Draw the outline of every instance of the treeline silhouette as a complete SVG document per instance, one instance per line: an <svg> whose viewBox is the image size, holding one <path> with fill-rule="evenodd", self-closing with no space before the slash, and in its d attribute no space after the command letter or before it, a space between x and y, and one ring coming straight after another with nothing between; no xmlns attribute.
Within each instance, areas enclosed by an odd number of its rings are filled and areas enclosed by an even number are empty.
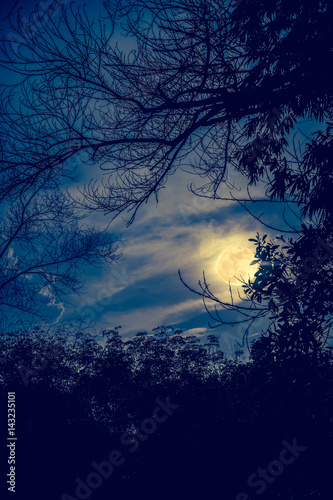
<svg viewBox="0 0 333 500"><path fill-rule="evenodd" d="M316 498L331 498L332 397L333 367L329 348L318 357L303 354L276 358L269 356L262 338L252 343L249 361L242 363L229 358L219 349L217 337L209 336L205 343L174 328L159 327L151 334L140 332L130 340L123 340L118 328L96 334L78 330L70 336L68 329L53 330L37 328L28 334L19 332L0 337L1 357L0 363L1 391L5 409L7 391L15 391L17 410L17 498L54 499L90 498L95 499L166 498L211 498L217 495L222 499L262 498L292 500ZM267 479L258 479L258 471L277 459L286 443L297 448L293 455L289 450L287 456L289 461L282 472L271 467ZM113 450L119 450L122 458L109 476L103 478L96 468L107 460ZM87 478L93 471L96 475L88 481L99 486L87 487ZM252 486L247 482L252 474ZM105 476L109 470L104 466Z"/></svg>

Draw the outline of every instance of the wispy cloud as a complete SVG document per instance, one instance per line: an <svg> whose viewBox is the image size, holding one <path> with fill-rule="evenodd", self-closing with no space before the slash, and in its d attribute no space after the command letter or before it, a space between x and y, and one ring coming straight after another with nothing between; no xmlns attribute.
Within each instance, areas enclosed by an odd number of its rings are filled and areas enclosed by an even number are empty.
<svg viewBox="0 0 333 500"><path fill-rule="evenodd" d="M190 328L192 329L185 330L183 333L184 336L190 335L192 336L201 337L206 335L210 333L211 332L210 329L206 328Z"/></svg>
<svg viewBox="0 0 333 500"><path fill-rule="evenodd" d="M221 300L228 301L230 297L228 285L222 281L217 272L217 260L224 247L234 244L242 244L254 250L248 241L259 227L253 220L237 203L199 199L187 190L188 175L181 171L179 176L169 178L168 190L162 190L158 206L151 201L139 213L133 225L126 229L123 223L118 220L110 226L117 234L121 233L123 242L123 261L110 266L110 271L87 276L87 293L84 299L87 305L80 309L93 308L95 321L107 328L122 324L124 334L140 330L149 330L159 325L175 325L188 322L191 318L201 316L205 318L202 325L194 324L186 327L196 334L207 327L209 319L200 298L190 293L179 280L178 268L187 283L194 288L198 289L198 280L202 279L203 270L213 291ZM115 279L114 274L115 270L119 274L123 273L123 279ZM233 300L239 300L236 293Z"/></svg>
<svg viewBox="0 0 333 500"><path fill-rule="evenodd" d="M136 331L143 330L149 331L158 326L166 325L169 326L175 325L183 320L184 316L190 313L198 313L203 312L203 307L201 299L191 299L178 304L162 306L150 306L134 309L120 313L116 312L109 312L104 315L104 321L107 322L109 327L113 327L116 323L122 325L122 333L125 334Z"/></svg>
<svg viewBox="0 0 333 500"><path fill-rule="evenodd" d="M49 307L56 307L59 311L60 309L60 313L59 315L54 322L56 324L59 322L63 315L65 311L65 307L63 303L61 302L56 302L56 298L48 286L46 286L41 289L39 293L44 296L50 299L47 305Z"/></svg>

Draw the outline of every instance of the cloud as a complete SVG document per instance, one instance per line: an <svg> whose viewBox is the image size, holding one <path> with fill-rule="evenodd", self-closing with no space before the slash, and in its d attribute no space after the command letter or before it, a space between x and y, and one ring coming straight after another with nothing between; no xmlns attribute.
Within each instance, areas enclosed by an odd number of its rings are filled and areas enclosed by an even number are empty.
<svg viewBox="0 0 333 500"><path fill-rule="evenodd" d="M184 331L183 334L185 336L191 335L192 336L201 337L206 335L210 333L211 332L210 329L203 327L201 328L192 328Z"/></svg>
<svg viewBox="0 0 333 500"><path fill-rule="evenodd" d="M222 301L230 302L230 294L228 285L222 281L217 272L217 260L223 248L232 244L241 244L253 248L247 240L253 236L254 228L249 223L248 216L240 211L239 207L226 207L221 211L214 212L214 216L204 221L199 218L190 225L179 221L174 222L167 210L167 205L163 211L157 209L151 212L150 217L139 218L124 234L124 260L110 266L109 271L89 277L89 288L78 307L82 313L93 310L94 320L107 328L122 324L124 334L141 330L149 331L159 325L186 323L194 317L201 315L203 319L202 328L206 328L209 318L204 308L202 300L189 292L179 280L178 269L180 269L185 282L198 291L198 280L202 280L204 272L214 294ZM241 301L236 292L233 301ZM186 324L189 328L202 326Z"/></svg>
<svg viewBox="0 0 333 500"><path fill-rule="evenodd" d="M40 290L39 294L40 294L50 299L47 305L49 307L55 307L59 310L61 311L59 316L58 316L54 322L56 324L59 322L63 315L65 311L64 303L60 302L56 303L56 298L54 294L52 292L49 286L45 286Z"/></svg>
<svg viewBox="0 0 333 500"><path fill-rule="evenodd" d="M13 265L16 265L18 261L18 258L14 256L14 250L12 247L8 249L7 256L8 260L11 260Z"/></svg>
<svg viewBox="0 0 333 500"><path fill-rule="evenodd" d="M172 326L182 321L183 317L190 313L199 312L203 312L203 307L201 299L191 299L180 303L163 306L149 306L118 313L117 311L109 312L104 315L104 321L108 323L108 327L111 328L116 324L122 324L122 334L133 333L142 330L149 331L158 326Z"/></svg>
<svg viewBox="0 0 333 500"><path fill-rule="evenodd" d="M248 241L261 226L236 202L201 199L187 191L188 174L180 172L169 178L167 189L161 191L158 205L151 200L139 210L137 218L131 226L126 229L123 221L117 219L110 227L117 234L121 234L124 248L122 261L111 264L109 270L86 275L87 282L86 291L78 307L82 312L93 310L95 321L106 328L121 325L125 334L141 330L149 331L159 325L169 325L186 324L187 329L197 335L203 335L209 320L201 299L190 293L178 279L178 269L180 269L185 282L198 291L198 280L202 280L203 270L212 291L220 300L230 302L229 286L222 281L217 272L217 260L224 247L234 244L240 244L255 249ZM101 222L101 214L92 216L91 222ZM201 323L190 323L195 316L199 322L199 315ZM235 302L240 300L236 292L233 297Z"/></svg>

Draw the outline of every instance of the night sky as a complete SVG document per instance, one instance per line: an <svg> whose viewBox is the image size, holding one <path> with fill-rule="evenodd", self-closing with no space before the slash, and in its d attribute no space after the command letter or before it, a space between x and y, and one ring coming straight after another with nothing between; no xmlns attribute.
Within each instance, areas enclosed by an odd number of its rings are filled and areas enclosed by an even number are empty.
<svg viewBox="0 0 333 500"><path fill-rule="evenodd" d="M78 317L94 322L96 328L106 329L121 325L123 338L129 338L138 331L149 331L161 325L184 329L184 333L203 337L212 333L218 335L223 344L222 333L231 328L220 326L212 331L208 324L210 319L199 296L186 289L178 277L178 268L187 284L196 289L204 271L213 292L219 299L227 301L230 297L228 284L223 282L217 272L217 261L221 252L230 245L242 245L255 251L249 240L258 231L273 236L279 234L279 230L288 229L282 218L282 214L285 204L257 203L250 208L257 216L262 215L263 221L277 230L268 229L256 220L237 202L199 198L188 190L188 185L193 182L200 187L200 179L189 172L189 164L184 164L181 170L169 177L166 187L160 191L158 205L153 198L140 209L133 224L126 227L126 215L118 218L110 224L110 216L97 214L88 217L87 221L109 228L120 240L121 260L112 264L108 269L87 268L82 274L86 284L80 297L70 297L70 304L50 302L48 310L51 324ZM65 185L74 197L78 193L77 189L92 178L98 178L102 175L98 165L84 167L77 157L78 184ZM247 197L246 182L229 168L228 185L221 188L220 197L230 197L230 187L234 198ZM311 131L311 123L304 119L297 132L299 139L305 142ZM97 15L102 5L94 2L87 7L90 16ZM263 194L260 184L250 190L252 197L259 197ZM241 326L232 330L235 339L240 340L244 332ZM299 223L293 214L287 209L288 222ZM35 2L25 2L23 12L28 13ZM232 287L235 301L240 300L236 294L242 288ZM264 325L258 325L251 334L256 335ZM122 48L130 47L131 42L122 40ZM3 22L3 32L8 33L7 23ZM230 340L222 347L230 351ZM3 15L9 11L2 6ZM3 81L10 77L3 74Z"/></svg>

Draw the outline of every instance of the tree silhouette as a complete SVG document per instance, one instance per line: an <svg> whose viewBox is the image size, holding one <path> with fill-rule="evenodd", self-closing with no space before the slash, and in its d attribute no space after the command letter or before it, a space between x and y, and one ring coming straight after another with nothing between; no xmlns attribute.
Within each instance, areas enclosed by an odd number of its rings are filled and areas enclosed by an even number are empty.
<svg viewBox="0 0 333 500"><path fill-rule="evenodd" d="M36 321L46 321L50 316L49 309L52 304L58 311L58 319L62 316L70 294L78 293L83 284L82 269L88 265L101 266L112 263L119 255L115 236L86 222L85 215L73 201L66 190L70 182L76 182L75 166L68 167L65 163L66 157L59 153L52 159L47 157L52 145L52 133L48 128L46 116L39 115L35 92L37 88L28 85L18 96L16 85L12 86L6 78L1 85L1 108L5 115L0 134L1 175L0 200L0 325L2 332L22 328L31 329ZM57 111L53 109L49 124L56 119ZM30 23L29 28L33 34L35 24ZM4 39L4 47L8 46L9 39Z"/></svg>
<svg viewBox="0 0 333 500"><path fill-rule="evenodd" d="M245 324L243 341L249 348L249 334L256 331L257 320L265 318L267 323L261 332L266 336L265 349L269 349L276 362L286 358L296 358L301 355L316 358L328 355L331 348L332 306L331 298L332 292L332 258L333 250L329 224L311 224L303 225L293 238L287 238L282 235L267 241L267 235L250 239L256 247L255 262L260 266L253 279L242 280L242 293L237 301L222 301L213 293L204 276L203 281L199 281L199 291L191 287L184 281L179 271L180 277L185 286L202 297L208 313L216 327L223 324L236 325ZM228 320L223 311L234 311L237 315L236 319ZM209 309L209 303L215 303L215 311ZM326 240L322 239L325 234Z"/></svg>
<svg viewBox="0 0 333 500"><path fill-rule="evenodd" d="M0 224L1 239L0 246L0 323L2 331L25 326L30 329L36 320L44 320L47 316L46 308L51 304L59 309L58 316L62 315L66 295L79 291L83 283L80 273L85 265L104 265L112 262L118 258L116 237L91 226L84 225L82 221L83 217L77 212L68 198L61 190L31 186L15 196L3 197L1 201L2 217Z"/></svg>
<svg viewBox="0 0 333 500"><path fill-rule="evenodd" d="M204 347L193 337L168 327L158 327L152 335L141 331L130 341L123 342L118 328L93 334L76 324L26 332L17 332L0 337L0 395L5 398L9 388L16 393L18 439L25 442L18 455L18 470L25 470L17 479L17 494L20 499L33 491L37 499L77 498L75 492L76 476L85 482L93 462L102 463L113 449L121 450L127 460L99 488L93 489L92 498L102 499L109 496L120 498L144 490L147 497L153 499L158 491L161 499L167 499L173 491L177 500L187 492L196 497L217 492L234 499L242 491L254 494L246 479L254 472L278 457L283 439L291 442L296 436L298 444L307 449L283 475L267 485L263 498L292 498L298 500L320 496L328 500L330 492L332 459L329 450L332 438L331 410L332 406L332 363L327 359L304 359L303 364L287 358L280 365L269 359L270 349L264 346L264 337L260 341L266 357L261 355L258 341L253 345L251 363L240 363L224 359L216 338L211 337ZM131 453L119 440L125 431L135 439L138 427L151 415L157 398L180 406L150 434L144 432L137 451ZM35 370L26 384L19 369L22 363ZM38 463L40 476L37 486L29 465ZM40 360L47 356L48 364L36 362L38 355Z"/></svg>
<svg viewBox="0 0 333 500"><path fill-rule="evenodd" d="M128 0L105 4L106 12L94 23L84 9L63 6L61 19L45 22L36 9L31 18L39 21L39 29L35 31L33 22L24 24L19 11L12 15L12 38L3 40L1 66L16 73L17 82L2 91L2 169L9 171L9 184L2 188L12 190L53 172L59 174L63 168L69 176L74 169L69 160L84 154L84 162L101 164L105 177L94 177L84 191L83 202L86 207L116 216L125 211L132 213L128 222L133 222L137 209L164 186L168 177L182 165L203 178L205 183L195 191L199 194L215 198L225 197L220 189L227 180L228 169L233 168L253 183L264 182L265 201L285 200L304 204L304 211L310 214L322 210L330 214L330 205L318 208L315 202L327 188L326 180L331 178L324 161L312 162L314 152L320 150L321 158L326 158L329 149L332 112L331 3L322 0L306 3L301 0L284 0L274 5L269 0L227 1L144 2ZM289 132L305 119L328 122L326 132L320 132L310 145L294 143ZM122 46L124 35L129 35L131 43Z"/></svg>

